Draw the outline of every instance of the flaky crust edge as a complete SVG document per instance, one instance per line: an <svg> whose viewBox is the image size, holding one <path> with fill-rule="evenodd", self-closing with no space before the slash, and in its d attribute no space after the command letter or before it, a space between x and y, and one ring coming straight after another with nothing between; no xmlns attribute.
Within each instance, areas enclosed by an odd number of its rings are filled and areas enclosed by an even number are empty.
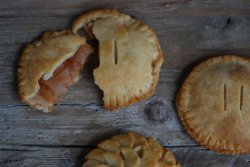
<svg viewBox="0 0 250 167"><path fill-rule="evenodd" d="M155 38L154 42L156 43L158 52L158 58L152 63L153 77L153 81L150 88L148 92L132 98L127 102L122 105L113 106L107 105L104 102L104 108L114 110L129 106L143 99L145 99L153 95L155 91L156 86L158 83L160 73L160 69L162 64L164 60L163 52L162 51L156 34L154 30L140 20L136 19L136 20L140 22L140 26L146 26L148 31L152 34ZM125 19L135 19L133 18L132 18L128 15L123 13L118 10L110 9L98 9L100 10L96 10L90 11L78 17L73 24L73 28L72 29L73 33L77 33L78 30L83 27L89 22L94 20L99 18L112 17L121 17ZM106 17L101 17L104 15ZM93 18L95 19L90 19L88 18Z"/></svg>
<svg viewBox="0 0 250 167"><path fill-rule="evenodd" d="M195 67L193 69L187 77L181 87L176 97L176 106L177 112L182 123L183 127L192 138L196 140L199 144L211 150L216 151L216 152L230 155L239 154L243 154L250 153L250 150L244 150L244 147L240 147L242 148L237 150L236 149L232 150L228 149L221 149L219 145L220 145L221 141L216 141L213 146L208 144L208 143L211 137L209 139L205 136L197 134L190 128L186 121L185 116L185 96L188 92L189 87L192 85L192 81L196 78L198 74L209 66L216 63L221 62L243 61L250 63L250 59L247 58L234 55L224 55L222 56L217 56L210 58L209 58L201 63ZM234 149L235 148L239 147L234 145ZM227 144L227 148L229 148L228 146Z"/></svg>

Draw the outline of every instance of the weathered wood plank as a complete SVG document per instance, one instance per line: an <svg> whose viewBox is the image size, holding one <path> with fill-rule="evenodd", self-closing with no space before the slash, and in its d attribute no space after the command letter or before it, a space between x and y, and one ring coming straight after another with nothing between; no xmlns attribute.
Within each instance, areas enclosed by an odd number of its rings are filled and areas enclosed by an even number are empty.
<svg viewBox="0 0 250 167"><path fill-rule="evenodd" d="M87 148L83 147L58 147L34 146L8 145L4 145L0 147L0 166L8 167L25 166L37 166L52 167L56 166L65 167L80 167L84 160L84 156L93 148L91 147ZM204 149L200 147L180 147L182 148L174 147L169 148L173 151L178 162L182 162L183 167L219 167L247 167L250 165L249 163L250 155L230 156L218 154Z"/></svg>
<svg viewBox="0 0 250 167"><path fill-rule="evenodd" d="M5 145L1 145L0 148L0 166L3 167L29 166L32 167L32 166L51 167L80 167L83 162L83 158L82 157L91 149L85 148L63 147L55 147L23 146L19 146L11 145L13 146Z"/></svg>
<svg viewBox="0 0 250 167"><path fill-rule="evenodd" d="M62 0L47 1L39 0L7 1L1 0L0 5L0 128L0 166L81 166L82 158L89 150L89 146L93 146L103 139L115 134L131 130L155 137L160 143L173 149L179 161L185 166L199 167L208 166L234 167L238 166L242 167L249 166L250 155L234 156L227 156L215 153L198 146L183 130L174 109L174 97L183 79L193 66L205 58L216 55L225 54L237 54L250 57L250 2L246 0L235 1L231 0L222 0L216 1L184 0L178 1L168 0L136 1L131 0L117 1L112 0L102 1L84 1L78 0L70 1ZM55 112L47 114L34 111L29 107L19 101L16 85L16 65L21 52L25 44L36 38L41 32L51 30L58 30L70 28L72 22L78 15L87 10L100 8L113 8L121 10L144 21L156 30L163 50L165 54L165 59L155 95L151 98L124 109L119 112L105 112L101 106L102 93L93 82L92 71L94 67L98 65L97 57L91 56L82 74L82 78L76 85L71 88L61 103L55 107Z"/></svg>
<svg viewBox="0 0 250 167"><path fill-rule="evenodd" d="M82 145L86 146L95 144L107 136L124 131L134 131L153 136L159 140L161 144L168 146L197 145L196 143L185 134L169 101L163 100L159 97L156 97L149 101L144 101L138 104L118 112L109 112L105 111L99 106L95 104L83 105L60 105L55 107L55 111L48 114L34 111L27 106L15 106L0 108L0 135L1 133L0 143L21 144L35 144L44 145L48 144L57 145Z"/></svg>

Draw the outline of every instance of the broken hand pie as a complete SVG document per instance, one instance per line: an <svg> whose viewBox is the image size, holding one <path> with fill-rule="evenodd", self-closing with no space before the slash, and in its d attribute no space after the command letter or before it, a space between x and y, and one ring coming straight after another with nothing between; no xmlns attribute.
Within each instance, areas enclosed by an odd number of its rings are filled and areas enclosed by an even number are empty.
<svg viewBox="0 0 250 167"><path fill-rule="evenodd" d="M41 39L27 45L23 52L19 61L18 71L19 91L20 96L23 101L30 105L34 108L46 112L51 111L53 104L59 101L61 96L66 93L68 87L72 85L77 81L79 73L88 55L92 52L92 48L85 43L85 38L75 35L68 31L62 31L58 32L48 32L44 33Z"/></svg>
<svg viewBox="0 0 250 167"><path fill-rule="evenodd" d="M143 98L148 97L153 94L155 88L158 81L159 74L161 65L163 61L163 55L157 38L153 30L142 22L116 10L98 10L89 12L79 17L75 22L73 26L73 32L76 33L79 29L84 28L85 32L91 37L95 37L99 43L99 66L94 72L95 83L100 87L104 94L104 104L105 108L114 109L129 105Z"/></svg>
<svg viewBox="0 0 250 167"><path fill-rule="evenodd" d="M123 134L114 136L110 139L108 139L98 144L98 148L95 149L88 153L85 158L86 160L82 167L140 167L181 167L181 165L176 163L175 157L171 151L167 149L165 149L160 145L151 137L146 138L138 134L131 132L127 134Z"/></svg>
<svg viewBox="0 0 250 167"><path fill-rule="evenodd" d="M250 153L250 93L250 60L246 58L235 56L220 56L218 57L210 58L199 65L190 73L181 88L177 97L176 102L178 113L187 132L202 145L210 149L221 153L230 154L235 154Z"/></svg>

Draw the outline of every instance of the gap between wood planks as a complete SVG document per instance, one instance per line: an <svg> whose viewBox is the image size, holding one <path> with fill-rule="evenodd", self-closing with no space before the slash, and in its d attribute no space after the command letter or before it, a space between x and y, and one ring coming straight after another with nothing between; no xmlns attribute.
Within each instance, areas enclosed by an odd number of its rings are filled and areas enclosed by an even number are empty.
<svg viewBox="0 0 250 167"><path fill-rule="evenodd" d="M54 106L79 106L84 107L91 108L91 106L101 107L100 108L103 106L100 104L98 104L94 102L92 102L90 103L82 104L78 103L80 104L76 103L62 103L54 104ZM14 107L12 108L17 107L30 107L29 105L25 104L0 104L0 108L10 108Z"/></svg>
<svg viewBox="0 0 250 167"><path fill-rule="evenodd" d="M4 145L8 147L9 146L14 147L12 146L21 147L28 147L32 148L32 147L49 148L96 148L96 145L87 145L89 146L81 145L49 145L33 144L10 144L0 143L0 145ZM200 150L209 150L205 148L204 148L201 146L197 144L198 145L190 145L174 146L162 146L165 148L200 148ZM14 148L16 149L12 148L0 148L0 151L34 151L36 150L28 149L20 149Z"/></svg>

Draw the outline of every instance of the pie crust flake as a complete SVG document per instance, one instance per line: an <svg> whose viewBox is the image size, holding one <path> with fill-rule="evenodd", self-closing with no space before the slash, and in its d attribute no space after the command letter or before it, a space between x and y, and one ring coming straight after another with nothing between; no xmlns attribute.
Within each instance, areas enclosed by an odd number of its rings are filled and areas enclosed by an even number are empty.
<svg viewBox="0 0 250 167"><path fill-rule="evenodd" d="M75 22L73 26L73 32L77 33L79 29L84 28L85 32L90 36L97 39L99 42L99 67L94 70L94 74L95 82L103 92L104 96L103 100L105 108L112 109L116 109L125 106L127 106L144 98L146 98L152 95L158 82L160 68L163 61L163 55L155 32L148 26L142 22L116 10L94 10L80 16Z"/></svg>
<svg viewBox="0 0 250 167"><path fill-rule="evenodd" d="M59 101L61 96L66 93L68 87L72 85L77 81L79 73L88 55L92 52L92 48L85 43L85 38L81 37L70 32L71 31L66 31L51 32L47 32L43 34L42 38L38 40L27 45L24 50L19 61L18 68L18 79L19 93L22 100L36 109L41 110L45 112L51 111L53 104Z"/></svg>
<svg viewBox="0 0 250 167"><path fill-rule="evenodd" d="M130 132L126 134L117 135L98 144L98 148L95 149L88 153L85 158L86 160L82 167L114 167L112 166L119 167L181 167L181 165L176 163L175 155L169 150L164 148L156 142L153 138L149 137L146 138L140 135L133 132Z"/></svg>
<svg viewBox="0 0 250 167"><path fill-rule="evenodd" d="M242 57L230 55L221 56L208 59L193 69L193 70L185 80L177 96L176 102L177 110L184 127L190 135L202 145L210 149L221 153L230 154L237 154L250 153L250 75L250 60Z"/></svg>

